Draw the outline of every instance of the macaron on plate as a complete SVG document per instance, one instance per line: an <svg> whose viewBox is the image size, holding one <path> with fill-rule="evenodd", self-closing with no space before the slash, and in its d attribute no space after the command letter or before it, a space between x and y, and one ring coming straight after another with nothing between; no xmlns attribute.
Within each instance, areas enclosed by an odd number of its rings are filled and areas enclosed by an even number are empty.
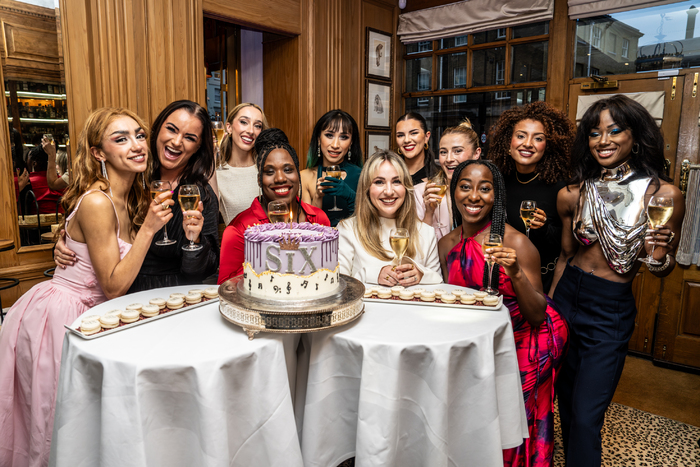
<svg viewBox="0 0 700 467"><path fill-rule="evenodd" d="M218 301L218 287L211 287L201 290L187 290L186 286L140 292L95 306L70 325L65 326L68 330L84 339L90 340L170 316L206 305L211 301ZM120 305L115 305L115 301L119 301Z"/></svg>
<svg viewBox="0 0 700 467"><path fill-rule="evenodd" d="M486 310L493 311L500 309L503 303L502 295L491 296L487 299L482 298L480 293L478 297L474 295L477 291L463 287L445 284L431 285L421 285L417 287L411 287L396 289L397 295L391 294L386 291L394 292L394 288L376 288L366 284L364 301L385 303L392 302L409 305L448 307L452 308ZM463 294L465 299L460 302ZM441 299L445 294L445 301Z"/></svg>

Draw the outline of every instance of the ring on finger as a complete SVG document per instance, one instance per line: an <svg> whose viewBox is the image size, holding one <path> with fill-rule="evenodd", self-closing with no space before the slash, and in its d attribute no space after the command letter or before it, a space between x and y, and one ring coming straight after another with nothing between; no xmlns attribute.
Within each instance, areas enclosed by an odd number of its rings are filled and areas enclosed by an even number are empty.
<svg viewBox="0 0 700 467"><path fill-rule="evenodd" d="M168 204L165 202L164 201L161 205L161 206L163 210L164 211L168 209Z"/></svg>
<svg viewBox="0 0 700 467"><path fill-rule="evenodd" d="M668 244L672 243L674 238L675 238L675 232L671 232L671 235L670 233L669 238L667 242Z"/></svg>

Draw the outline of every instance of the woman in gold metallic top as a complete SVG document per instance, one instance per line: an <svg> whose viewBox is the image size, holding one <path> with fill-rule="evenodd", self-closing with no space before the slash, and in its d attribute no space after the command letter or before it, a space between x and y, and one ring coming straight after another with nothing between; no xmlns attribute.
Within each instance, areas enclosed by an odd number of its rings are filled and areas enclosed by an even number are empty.
<svg viewBox="0 0 700 467"><path fill-rule="evenodd" d="M652 251L659 265L648 267L658 278L668 275L675 266L674 254L684 214L684 201L679 189L664 175L663 137L653 118L641 105L623 95L616 95L595 103L584 114L578 129L572 154L573 177L569 186L559 191L556 207L563 222L562 249L550 293L570 327L570 346L557 385L567 466L601 466L601 431L605 412L612 398L624 365L628 342L633 332L636 308L630 285L641 264L638 258ZM648 230L646 208L652 196L673 198L673 213L665 224Z"/></svg>

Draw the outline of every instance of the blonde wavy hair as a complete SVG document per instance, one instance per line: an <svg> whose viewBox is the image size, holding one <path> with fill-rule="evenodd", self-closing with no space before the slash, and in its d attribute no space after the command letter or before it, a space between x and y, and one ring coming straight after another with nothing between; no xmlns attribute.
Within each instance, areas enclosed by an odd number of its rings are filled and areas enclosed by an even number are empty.
<svg viewBox="0 0 700 467"><path fill-rule="evenodd" d="M121 117L130 117L145 131L147 139L149 135L149 129L145 122L137 115L128 109L106 107L97 110L90 114L79 137L76 153L72 165L72 174L71 181L62 198L61 202L65 215L57 232L65 228L65 220L74 210L81 196L95 183L99 181L104 185L103 191L108 193L110 185L109 180L103 176L100 163L91 153L90 149L93 147L101 149L108 128L113 121ZM130 233L136 232L144 220L150 201L150 194L147 188L150 182L153 161L149 150L148 157L148 166L146 171L136 176L127 197L127 212L132 222L128 229Z"/></svg>
<svg viewBox="0 0 700 467"><path fill-rule="evenodd" d="M380 214L377 208L372 202L369 195L369 190L381 164L388 162L392 164L399 176L401 183L406 189L406 194L403 203L396 213L396 227L408 229L409 235L409 241L406 256L413 257L420 248L418 240L418 224L420 220L417 215L411 176L402 158L392 151L382 150L372 155L366 162L360 175L357 187L354 217L356 218L355 227L355 234L364 249L373 256L382 260L389 261L393 260L393 255L381 245L381 231Z"/></svg>
<svg viewBox="0 0 700 467"><path fill-rule="evenodd" d="M227 125L232 123L238 113L244 108L249 107L253 107L262 113L262 130L268 129L269 125L264 112L261 107L253 103L241 103L236 106L230 111L226 120ZM222 160L228 162L229 158L231 157L233 144L231 134L227 132L226 133L221 143L220 149L222 156ZM253 149L253 161L257 161L257 153Z"/></svg>

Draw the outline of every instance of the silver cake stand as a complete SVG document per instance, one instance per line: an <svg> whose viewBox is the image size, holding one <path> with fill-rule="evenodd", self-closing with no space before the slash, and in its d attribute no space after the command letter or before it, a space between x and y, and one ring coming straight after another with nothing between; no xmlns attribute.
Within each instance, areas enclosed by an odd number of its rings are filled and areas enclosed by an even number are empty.
<svg viewBox="0 0 700 467"><path fill-rule="evenodd" d="M364 284L356 279L341 274L339 291L333 295L316 299L302 300L277 300L263 299L251 296L242 285L242 275L226 281L219 288L220 312L225 319L243 328L251 341L258 332L291 333L301 333L319 331L342 326L358 318L364 311L363 297L365 289Z"/></svg>

